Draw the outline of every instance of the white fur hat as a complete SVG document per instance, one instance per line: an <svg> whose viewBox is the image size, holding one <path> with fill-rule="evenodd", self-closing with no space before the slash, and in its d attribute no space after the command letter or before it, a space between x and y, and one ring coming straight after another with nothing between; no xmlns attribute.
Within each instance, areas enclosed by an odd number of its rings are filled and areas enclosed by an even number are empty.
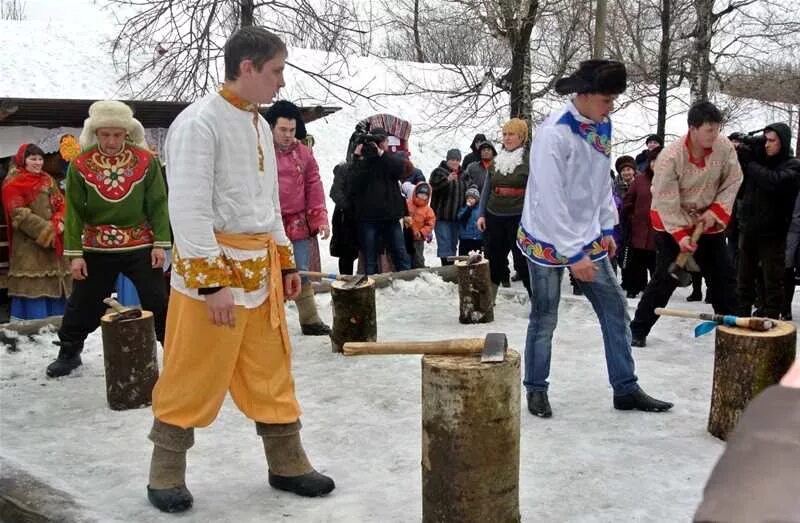
<svg viewBox="0 0 800 523"><path fill-rule="evenodd" d="M126 129L127 133L127 140L137 147L147 149L144 133L144 129L141 123L133 117L133 111L129 106L119 101L111 100L102 100L93 103L89 109L89 116L85 121L79 140L81 148L85 149L96 143L96 129L109 127Z"/></svg>

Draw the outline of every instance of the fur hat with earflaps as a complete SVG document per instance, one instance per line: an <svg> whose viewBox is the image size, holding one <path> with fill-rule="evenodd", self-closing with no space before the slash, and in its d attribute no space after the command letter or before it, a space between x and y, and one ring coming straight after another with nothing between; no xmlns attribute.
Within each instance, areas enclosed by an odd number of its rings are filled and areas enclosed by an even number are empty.
<svg viewBox="0 0 800 523"><path fill-rule="evenodd" d="M85 121L79 140L81 148L85 149L97 142L96 131L100 128L121 128L127 131L127 141L142 149L148 149L145 139L144 128L140 122L133 117L133 110L127 105L119 101L111 100L102 100L93 103L89 109L89 116Z"/></svg>
<svg viewBox="0 0 800 523"><path fill-rule="evenodd" d="M595 59L581 62L577 71L567 77L559 79L555 85L555 89L558 94L564 95L574 93L580 94L597 93L612 95L620 94L627 89L627 72L624 64L617 61Z"/></svg>

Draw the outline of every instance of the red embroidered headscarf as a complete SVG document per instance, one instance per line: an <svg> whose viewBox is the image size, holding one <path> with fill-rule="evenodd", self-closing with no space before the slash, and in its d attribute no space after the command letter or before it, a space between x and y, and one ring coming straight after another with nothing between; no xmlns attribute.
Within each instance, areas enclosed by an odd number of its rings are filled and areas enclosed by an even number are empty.
<svg viewBox="0 0 800 523"><path fill-rule="evenodd" d="M63 255L63 238L62 225L65 209L65 200L60 190L50 175L43 171L39 174L28 172L25 167L25 158L31 154L26 154L30 144L22 144L14 158L18 173L7 177L3 184L2 191L2 199L7 226L9 245L11 247L13 232L13 228L11 224L11 214L15 208L27 206L33 202L42 191L50 188L50 203L52 211L51 222L55 234L54 247L59 256Z"/></svg>

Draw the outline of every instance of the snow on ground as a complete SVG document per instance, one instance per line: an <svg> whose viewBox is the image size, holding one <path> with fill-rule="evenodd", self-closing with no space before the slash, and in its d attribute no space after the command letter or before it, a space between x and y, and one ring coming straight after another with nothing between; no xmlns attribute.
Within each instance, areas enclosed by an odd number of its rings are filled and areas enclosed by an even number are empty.
<svg viewBox="0 0 800 523"><path fill-rule="evenodd" d="M566 280L555 341L550 393L555 417L546 421L527 414L522 397L520 507L524 521L688 521L701 497L702 487L724 445L706 432L713 363L713 336L693 339L692 322L667 318L657 323L645 349L635 349L638 374L646 391L677 404L671 412L662 415L613 411L597 321L585 298L571 296ZM187 480L197 503L180 521L253 522L276 517L305 522L411 522L421 520L420 441L420 358L416 356L376 356L349 358L331 353L328 337L300 337L295 306L288 306L288 318L294 349L294 367L299 401L303 407L303 440L315 466L334 477L338 488L326 499L304 499L268 488L263 450L252 425L228 398L213 426L197 431L197 445L190 451ZM43 370L55 353L52 332L38 335L17 353L0 352L0 450L4 458L74 496L90 517L102 522L175 521L177 517L162 515L149 506L145 494L151 444L146 438L152 419L150 408L115 413L106 407L100 331L89 336L82 368L71 377L47 380ZM507 332L512 349L523 350L528 304L507 296L500 298L492 325L459 325L456 286L431 276L377 291L378 335L381 340L417 340L480 335L493 331ZM323 317L330 321L330 297L324 294L317 297ZM671 305L686 307L687 289L679 289ZM710 308L693 303L690 308Z"/></svg>

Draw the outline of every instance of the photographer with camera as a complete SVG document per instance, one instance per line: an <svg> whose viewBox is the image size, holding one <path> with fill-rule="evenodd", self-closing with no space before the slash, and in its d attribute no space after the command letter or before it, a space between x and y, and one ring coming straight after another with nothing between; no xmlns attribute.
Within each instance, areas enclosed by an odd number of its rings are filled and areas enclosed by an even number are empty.
<svg viewBox="0 0 800 523"><path fill-rule="evenodd" d="M793 158L791 147L791 130L785 123L775 123L764 128L763 132L744 136L742 142L736 149L745 176L740 200L738 204L739 235L738 279L737 292L741 315L750 316L756 297L756 282L762 278L764 286L761 308L756 314L776 319L786 312L784 308L784 266L786 247L786 239L800 182L800 160Z"/></svg>
<svg viewBox="0 0 800 523"><path fill-rule="evenodd" d="M351 200L354 204L358 230L359 244L365 257L366 275L378 273L378 258L380 246L385 244L396 270L410 270L410 259L404 245L404 236L399 220L406 215L406 204L401 194L399 184L405 173L403 159L387 151L388 132L380 128L373 128L370 133L356 135L351 166Z"/></svg>

